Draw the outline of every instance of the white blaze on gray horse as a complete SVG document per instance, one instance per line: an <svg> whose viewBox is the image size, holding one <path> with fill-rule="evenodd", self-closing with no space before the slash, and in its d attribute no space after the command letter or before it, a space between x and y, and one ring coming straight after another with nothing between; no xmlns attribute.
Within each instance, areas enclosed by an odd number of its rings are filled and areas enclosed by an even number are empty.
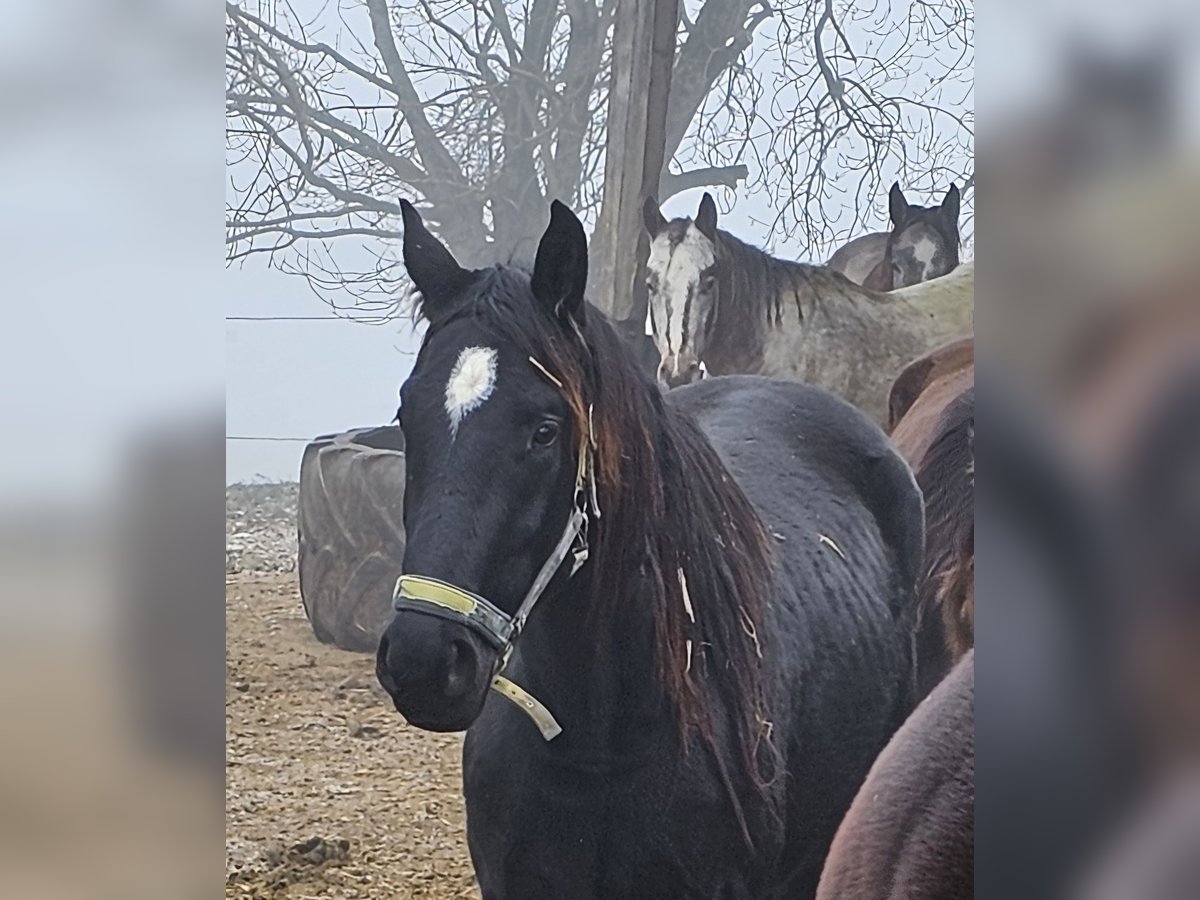
<svg viewBox="0 0 1200 900"><path fill-rule="evenodd" d="M705 193L695 220L683 228L669 229L655 202L649 200L644 209L648 227L654 235L647 264L647 277L651 298L648 311L649 333L659 335L659 348L662 359L659 370L659 378L670 387L693 382L702 378L700 351L702 329L716 310L716 208L711 196Z"/></svg>

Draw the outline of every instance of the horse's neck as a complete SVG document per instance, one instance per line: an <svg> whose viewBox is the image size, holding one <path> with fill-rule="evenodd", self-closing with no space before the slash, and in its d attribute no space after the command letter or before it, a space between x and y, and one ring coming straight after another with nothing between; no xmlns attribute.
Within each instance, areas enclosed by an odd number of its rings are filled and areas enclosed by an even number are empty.
<svg viewBox="0 0 1200 900"><path fill-rule="evenodd" d="M592 615L589 603L614 601L603 589L592 595L585 570L559 594L546 600L530 619L519 642L514 671L516 679L551 711L565 731L555 742L556 751L594 761L609 759L617 761L631 754L659 728L666 729L670 723L655 669L654 624L647 605L635 602L624 603L607 618Z"/></svg>
<svg viewBox="0 0 1200 900"><path fill-rule="evenodd" d="M706 361L714 373L755 372L761 364L763 346L769 324L786 314L781 304L792 301L795 286L810 267L803 264L777 258L724 232L719 232L721 243L718 248L721 270L717 315L707 342Z"/></svg>

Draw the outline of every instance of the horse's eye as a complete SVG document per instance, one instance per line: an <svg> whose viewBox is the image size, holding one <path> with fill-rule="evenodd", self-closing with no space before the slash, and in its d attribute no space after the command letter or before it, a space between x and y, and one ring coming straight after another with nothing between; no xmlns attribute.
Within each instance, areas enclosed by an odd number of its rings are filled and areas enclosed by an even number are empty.
<svg viewBox="0 0 1200 900"><path fill-rule="evenodd" d="M557 422L551 421L544 421L537 428L532 437L532 446L547 447L553 444L559 435L559 426Z"/></svg>

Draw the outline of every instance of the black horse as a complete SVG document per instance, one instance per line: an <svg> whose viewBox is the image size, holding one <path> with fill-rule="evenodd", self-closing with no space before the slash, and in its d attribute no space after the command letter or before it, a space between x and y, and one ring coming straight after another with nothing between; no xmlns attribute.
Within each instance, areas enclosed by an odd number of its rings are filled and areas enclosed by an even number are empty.
<svg viewBox="0 0 1200 900"><path fill-rule="evenodd" d="M604 317L583 301L588 252L582 225L565 206L555 203L531 275L506 266L464 271L404 201L404 257L429 326L411 376L400 391L408 462L403 514L408 538L393 620L378 646L377 676L406 720L429 731L467 730L463 762L469 849L486 900L545 898L811 898L832 836L870 765L913 706L911 633L923 538L921 499L910 471L877 427L843 401L811 387L747 376L714 379L663 395Z"/></svg>

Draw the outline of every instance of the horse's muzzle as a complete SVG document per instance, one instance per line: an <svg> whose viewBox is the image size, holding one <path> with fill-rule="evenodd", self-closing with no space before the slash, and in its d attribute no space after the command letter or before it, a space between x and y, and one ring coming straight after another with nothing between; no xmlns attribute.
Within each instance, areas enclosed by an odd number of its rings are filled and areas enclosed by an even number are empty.
<svg viewBox="0 0 1200 900"><path fill-rule="evenodd" d="M381 638L376 657L376 676L389 695L397 711L413 726L431 731L461 731L470 726L481 710L490 682L492 655L467 628L431 616L400 612L393 620Z"/></svg>
<svg viewBox="0 0 1200 900"><path fill-rule="evenodd" d="M694 383L702 380L705 376L705 371L700 360L694 358L688 353L680 353L664 357L658 371L658 377L661 384L668 388L672 388Z"/></svg>

